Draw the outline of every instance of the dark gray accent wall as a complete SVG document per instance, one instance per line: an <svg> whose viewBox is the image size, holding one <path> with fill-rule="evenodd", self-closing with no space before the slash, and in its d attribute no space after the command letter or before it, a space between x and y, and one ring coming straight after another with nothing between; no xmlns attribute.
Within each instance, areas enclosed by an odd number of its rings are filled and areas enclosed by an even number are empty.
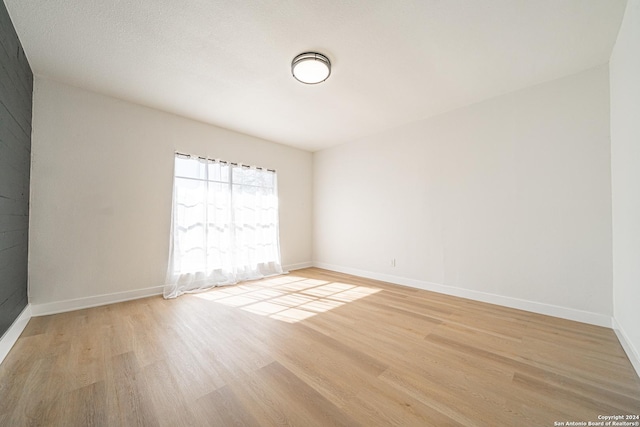
<svg viewBox="0 0 640 427"><path fill-rule="evenodd" d="M0 0L0 337L5 333L27 304L27 277L29 197L33 75L3 1Z"/></svg>

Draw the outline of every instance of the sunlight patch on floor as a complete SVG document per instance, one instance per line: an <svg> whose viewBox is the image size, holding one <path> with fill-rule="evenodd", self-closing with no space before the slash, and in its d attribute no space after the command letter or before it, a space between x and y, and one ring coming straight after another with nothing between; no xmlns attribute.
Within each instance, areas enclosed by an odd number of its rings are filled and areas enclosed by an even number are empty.
<svg viewBox="0 0 640 427"><path fill-rule="evenodd" d="M232 286L219 287L207 292L193 295L199 298L228 306L238 308L256 314L290 323L294 323L334 309L367 296L377 293L380 289L338 282L332 282L305 278L292 275L284 275L261 281Z"/></svg>

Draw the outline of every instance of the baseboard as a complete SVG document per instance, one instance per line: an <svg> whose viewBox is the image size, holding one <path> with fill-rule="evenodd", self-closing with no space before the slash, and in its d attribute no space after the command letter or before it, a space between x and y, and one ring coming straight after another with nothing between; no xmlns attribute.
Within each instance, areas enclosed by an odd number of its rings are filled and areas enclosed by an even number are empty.
<svg viewBox="0 0 640 427"><path fill-rule="evenodd" d="M158 295L163 293L163 286L149 288L94 296L53 302L40 304L31 304L31 312L32 316L42 316L89 308L99 306ZM305 262L283 266L284 270L291 271L314 266L311 262Z"/></svg>
<svg viewBox="0 0 640 427"><path fill-rule="evenodd" d="M283 270L286 271L301 270L299 269L309 268L314 266L312 262L308 261L310 262L307 262L291 264L284 266L283 265Z"/></svg>
<svg viewBox="0 0 640 427"><path fill-rule="evenodd" d="M623 348L635 370L639 377L640 375L640 352L634 346L628 336L624 330L614 317L613 320L613 329L617 336Z"/></svg>
<svg viewBox="0 0 640 427"><path fill-rule="evenodd" d="M575 321L612 328L611 317L602 314L590 312L559 306L547 304L489 293L461 288L397 276L346 267L314 261L314 266L320 268L387 282L435 292L498 305Z"/></svg>
<svg viewBox="0 0 640 427"><path fill-rule="evenodd" d="M54 302L41 304L31 304L31 312L33 316L40 316L60 313L111 304L131 300L153 296L162 294L164 286L153 287L135 290L94 296L74 299Z"/></svg>
<svg viewBox="0 0 640 427"><path fill-rule="evenodd" d="M17 341L32 316L31 306L28 303L27 305L5 333L0 339L0 364L1 364L11 349Z"/></svg>

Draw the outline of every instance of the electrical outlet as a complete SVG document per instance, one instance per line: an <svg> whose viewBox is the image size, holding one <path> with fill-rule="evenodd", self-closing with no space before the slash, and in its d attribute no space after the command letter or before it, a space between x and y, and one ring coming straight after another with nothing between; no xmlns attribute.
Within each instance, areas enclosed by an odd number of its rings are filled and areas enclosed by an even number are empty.
<svg viewBox="0 0 640 427"><path fill-rule="evenodd" d="M393 258L391 260L391 267L396 267L396 260L397 259Z"/></svg>

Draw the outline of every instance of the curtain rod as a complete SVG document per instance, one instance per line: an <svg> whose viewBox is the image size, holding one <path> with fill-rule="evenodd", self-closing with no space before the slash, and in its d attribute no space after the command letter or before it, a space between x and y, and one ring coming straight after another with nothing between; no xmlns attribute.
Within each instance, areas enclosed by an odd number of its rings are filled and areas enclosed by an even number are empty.
<svg viewBox="0 0 640 427"><path fill-rule="evenodd" d="M217 161L221 163L244 167L247 168L251 168L251 166L249 165L240 164L233 162L223 161L225 160L210 159L205 157L199 156L193 156L189 154L179 153L181 152L175 152L176 155L186 157L188 158L195 157L199 159L206 160L210 160ZM267 171L276 173L276 169L267 169L260 167L254 167L259 170L267 170Z"/></svg>

